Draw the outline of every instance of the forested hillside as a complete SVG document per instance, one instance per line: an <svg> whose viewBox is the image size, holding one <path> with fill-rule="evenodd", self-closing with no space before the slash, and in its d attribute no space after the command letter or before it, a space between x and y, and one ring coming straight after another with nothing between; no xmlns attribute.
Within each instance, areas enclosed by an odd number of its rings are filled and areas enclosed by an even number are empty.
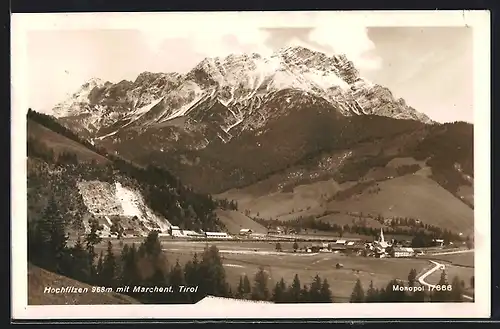
<svg viewBox="0 0 500 329"><path fill-rule="evenodd" d="M62 136L58 143L59 152L54 152L54 145L47 143L43 136L29 136L27 145L28 155L28 197L29 219L36 219L41 217L49 200L53 200L57 208L63 215L65 224L71 224L73 229L84 229L84 222L93 215L88 213L77 187L77 183L82 181L119 182L123 185L140 191L146 203L154 212L163 217L173 225L179 225L187 229L202 230L214 230L222 228L222 224L218 220L214 212L217 207L236 206L228 202L214 201L210 195L197 193L190 188L185 186L175 177L166 170L153 166L141 167L94 147L63 127L49 116L39 114L33 111L28 111L28 129L33 128L33 122L41 125L64 136L68 145L72 142L77 142L89 152L94 152L96 158L103 157L109 160L105 163L99 163L94 159L82 159L68 147L66 151L61 146L64 142Z"/></svg>

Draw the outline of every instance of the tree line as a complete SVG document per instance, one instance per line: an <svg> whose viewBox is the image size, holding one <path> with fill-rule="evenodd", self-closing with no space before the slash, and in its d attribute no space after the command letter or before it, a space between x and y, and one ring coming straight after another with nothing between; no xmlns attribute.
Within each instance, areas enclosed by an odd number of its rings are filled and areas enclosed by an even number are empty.
<svg viewBox="0 0 500 329"><path fill-rule="evenodd" d="M237 201L233 200L229 200L226 198L222 199L219 199L215 200L215 201L217 205L220 209L231 210L238 210L238 205Z"/></svg>
<svg viewBox="0 0 500 329"><path fill-rule="evenodd" d="M353 224L347 224L341 225L324 221L318 218L326 215L323 214L318 216L300 216L293 220L283 221L277 219L272 220L256 217L252 219L267 227L280 226L288 228L293 228L294 231L298 233L309 230L314 230L337 233L339 237L343 237L345 233L355 234L376 237L380 234L380 228L367 226L365 218L359 217L359 219L353 218ZM384 228L384 233L395 235L403 235L412 236L411 246L416 248L423 247L435 246L435 239L443 239L446 243L452 241L462 241L463 239L459 234L455 233L450 230L427 224L408 218L393 218L389 226ZM381 223L385 222L384 218L379 215ZM410 223L414 223L413 227ZM470 241L470 239L465 240Z"/></svg>

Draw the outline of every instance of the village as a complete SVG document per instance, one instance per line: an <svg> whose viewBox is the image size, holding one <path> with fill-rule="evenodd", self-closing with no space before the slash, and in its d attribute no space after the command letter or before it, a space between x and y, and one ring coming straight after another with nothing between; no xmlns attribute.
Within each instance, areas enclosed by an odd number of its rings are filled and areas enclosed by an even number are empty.
<svg viewBox="0 0 500 329"><path fill-rule="evenodd" d="M368 241L358 238L340 238L329 236L321 236L298 234L292 231L287 231L279 227L268 228L267 234L259 233L255 233L252 229L244 228L240 229L238 234L229 234L226 232L198 232L190 230L184 230L177 226L171 226L167 232L158 232L159 238L171 240L204 241L251 242L265 241L271 244L276 244L275 251L286 252L281 247L281 243L286 242L293 242L294 248L288 252L299 253L339 253L348 255L381 258L389 257L394 258L406 258L424 255L420 247L415 249L410 246L411 241L396 241L392 239L388 241L385 240L382 228L378 237L375 241ZM442 248L444 242L442 239L434 239L436 248Z"/></svg>

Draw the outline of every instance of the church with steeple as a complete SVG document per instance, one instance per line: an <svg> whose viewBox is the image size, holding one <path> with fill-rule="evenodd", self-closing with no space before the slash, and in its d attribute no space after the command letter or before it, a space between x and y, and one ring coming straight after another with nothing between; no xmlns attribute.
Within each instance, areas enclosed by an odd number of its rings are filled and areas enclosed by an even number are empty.
<svg viewBox="0 0 500 329"><path fill-rule="evenodd" d="M375 256L378 257L384 257L388 254L386 249L392 245L392 244L386 241L385 240L383 232L383 231L382 227L380 230L380 234L377 240L373 242L372 247L371 249L375 252Z"/></svg>

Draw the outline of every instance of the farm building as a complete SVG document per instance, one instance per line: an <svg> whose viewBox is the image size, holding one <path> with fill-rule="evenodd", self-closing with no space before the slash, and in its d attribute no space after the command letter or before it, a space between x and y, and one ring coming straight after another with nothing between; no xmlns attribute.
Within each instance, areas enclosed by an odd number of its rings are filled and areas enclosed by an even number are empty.
<svg viewBox="0 0 500 329"><path fill-rule="evenodd" d="M254 232L250 229L241 229L240 228L239 235L243 236L247 236L253 233Z"/></svg>
<svg viewBox="0 0 500 329"><path fill-rule="evenodd" d="M391 251L391 256L394 257L398 258L403 257L410 257L414 256L415 252L413 249L414 248L402 247L393 247Z"/></svg>
<svg viewBox="0 0 500 329"><path fill-rule="evenodd" d="M205 237L208 238L229 238L229 235L225 232L205 232Z"/></svg>

